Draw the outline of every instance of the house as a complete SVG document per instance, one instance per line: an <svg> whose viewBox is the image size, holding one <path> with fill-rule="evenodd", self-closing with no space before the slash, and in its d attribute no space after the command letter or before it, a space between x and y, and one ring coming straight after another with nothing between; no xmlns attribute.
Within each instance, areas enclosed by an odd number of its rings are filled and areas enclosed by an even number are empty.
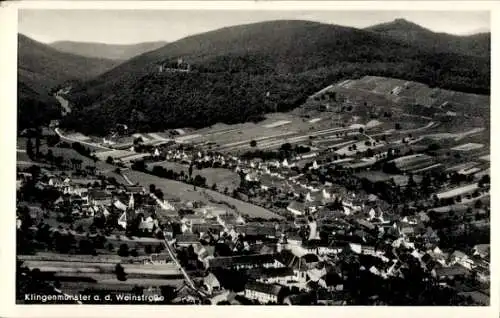
<svg viewBox="0 0 500 318"><path fill-rule="evenodd" d="M147 263L154 264L165 264L169 263L173 261L169 254L167 253L152 253L147 260Z"/></svg>
<svg viewBox="0 0 500 318"><path fill-rule="evenodd" d="M337 246L337 244L331 244L335 242L327 243L323 242L320 240L309 240L304 242L303 241L302 247L307 253L316 254L321 256L326 255L339 254L344 249L340 246Z"/></svg>
<svg viewBox="0 0 500 318"><path fill-rule="evenodd" d="M177 235L175 238L177 247L178 246L185 247L192 245L194 246L200 244L199 236L195 234L185 233L183 234Z"/></svg>
<svg viewBox="0 0 500 318"><path fill-rule="evenodd" d="M210 293L208 294L212 294L215 292L219 291L221 288L220 282L219 281L213 273L209 272L203 279L203 285L207 290Z"/></svg>
<svg viewBox="0 0 500 318"><path fill-rule="evenodd" d="M482 258L486 258L490 256L490 244L477 244L479 245L475 245L472 250L473 251L473 255L476 255Z"/></svg>
<svg viewBox="0 0 500 318"><path fill-rule="evenodd" d="M490 304L490 296L482 292L478 291L473 291L469 292L464 292L458 293L458 295L463 297L470 298L473 302L475 304L485 306L489 306Z"/></svg>
<svg viewBox="0 0 500 318"><path fill-rule="evenodd" d="M247 268L247 269L259 267L282 267L283 265L279 263L275 260L274 254L256 254L252 255L227 256L221 257L215 257L208 260L208 268L218 268L238 269Z"/></svg>
<svg viewBox="0 0 500 318"><path fill-rule="evenodd" d="M141 194L145 192L145 191L144 187L140 186L131 185L129 186L125 186L125 189L127 193L136 194Z"/></svg>
<svg viewBox="0 0 500 318"><path fill-rule="evenodd" d="M357 219L356 222L364 228L371 231L375 229L375 225L368 221L361 219Z"/></svg>
<svg viewBox="0 0 500 318"><path fill-rule="evenodd" d="M286 286L288 282L294 279L294 272L292 268L286 267L280 267L276 268L257 268L251 269L246 272L249 278L259 282L271 284L278 284Z"/></svg>
<svg viewBox="0 0 500 318"><path fill-rule="evenodd" d="M277 233L275 225L271 223L261 223L251 222L253 223L248 223L244 225L236 226L235 229L238 232L243 233L247 236L256 237L260 237L275 238Z"/></svg>
<svg viewBox="0 0 500 318"><path fill-rule="evenodd" d="M319 261L318 256L314 254L305 254L299 257L290 251L286 250L276 255L276 260L283 266L289 267L293 269L294 273L294 277L293 279L297 282L296 286L300 287L304 287L304 285L307 280L307 272L312 269L316 268Z"/></svg>
<svg viewBox="0 0 500 318"><path fill-rule="evenodd" d="M308 305L312 305L314 304L314 300L311 294L307 293L302 293L298 294L293 294L285 297L282 304L291 306L294 305L299 305L303 306Z"/></svg>
<svg viewBox="0 0 500 318"><path fill-rule="evenodd" d="M295 233L290 233L286 235L287 247L289 248L295 246L301 246L302 244L303 239L302 238L299 234Z"/></svg>
<svg viewBox="0 0 500 318"><path fill-rule="evenodd" d="M258 282L250 282L245 285L244 296L249 299L257 301L262 304L273 303L277 303L281 302L281 298L284 290L282 286L275 284L266 284Z"/></svg>
<svg viewBox="0 0 500 318"><path fill-rule="evenodd" d="M450 264L458 264L470 270L474 265L474 260L470 258L469 257L469 256L462 252L457 250L453 252L450 256L449 261Z"/></svg>
<svg viewBox="0 0 500 318"><path fill-rule="evenodd" d="M301 216L306 214L307 209L305 204L296 201L292 201L287 207L286 209L294 215L297 216Z"/></svg>
<svg viewBox="0 0 500 318"><path fill-rule="evenodd" d="M185 283L175 291L176 296L172 301L173 304L201 304L201 301L199 296L198 293Z"/></svg>
<svg viewBox="0 0 500 318"><path fill-rule="evenodd" d="M316 303L321 305L336 306L342 306L347 304L347 300L348 294L342 291L331 291L321 288L316 291Z"/></svg>
<svg viewBox="0 0 500 318"><path fill-rule="evenodd" d="M465 268L461 266L457 265L453 265L449 267L443 267L434 269L432 272L434 277L436 277L439 281L443 282L449 280L454 280L454 279L466 277L469 273L469 271Z"/></svg>
<svg viewBox="0 0 500 318"><path fill-rule="evenodd" d="M112 195L108 192L102 190L92 189L88 191L88 198L89 204L95 205L99 205L108 206L112 204Z"/></svg>

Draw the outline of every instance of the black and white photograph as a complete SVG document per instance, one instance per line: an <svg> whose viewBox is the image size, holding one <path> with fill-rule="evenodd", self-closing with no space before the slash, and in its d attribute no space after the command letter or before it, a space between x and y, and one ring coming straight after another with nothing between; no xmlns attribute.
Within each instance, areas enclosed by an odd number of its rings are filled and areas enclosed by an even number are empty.
<svg viewBox="0 0 500 318"><path fill-rule="evenodd" d="M337 10L333 4L329 9L268 10L211 8L157 9L19 8L17 19L17 89L15 221L5 225L15 232L15 302L19 305L195 305L356 306L490 306L490 231L490 172L491 12L487 10L391 10L373 9Z"/></svg>

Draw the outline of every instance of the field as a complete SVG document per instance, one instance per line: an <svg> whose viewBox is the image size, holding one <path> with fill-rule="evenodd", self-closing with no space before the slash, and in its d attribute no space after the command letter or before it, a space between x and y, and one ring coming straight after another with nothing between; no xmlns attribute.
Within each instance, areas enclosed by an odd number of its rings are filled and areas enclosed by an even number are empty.
<svg viewBox="0 0 500 318"><path fill-rule="evenodd" d="M81 166L83 170L87 166L95 166L97 169L97 171L109 177L114 177L119 183L125 183L125 181L121 175L115 173L114 171L116 167L107 163L103 161L99 161L95 162L91 159L80 154L74 150L69 148L47 147L43 142L41 148L40 146L40 151L45 154L47 153L48 149L52 150L54 156L62 156L64 159L67 165L71 165L70 159L77 159L82 160ZM17 163L18 166L27 166L35 164L40 166L49 167L49 164L41 163L34 163L27 155L24 149L25 147L25 138L18 138Z"/></svg>
<svg viewBox="0 0 500 318"><path fill-rule="evenodd" d="M459 146L457 146L453 148L451 148L451 150L466 151L468 151L480 149L484 147L484 145L476 143L467 143Z"/></svg>
<svg viewBox="0 0 500 318"><path fill-rule="evenodd" d="M105 161L108 157L108 156L114 159L115 159L128 156L135 154L135 152L124 150L111 150L107 151L102 151L97 153L96 156L101 160Z"/></svg>
<svg viewBox="0 0 500 318"><path fill-rule="evenodd" d="M460 187L442 192L438 193L437 196L440 200L442 198L444 199L453 197L469 193L474 191L479 188L478 183L473 183L475 184L471 184Z"/></svg>
<svg viewBox="0 0 500 318"><path fill-rule="evenodd" d="M474 128L467 131L456 133L440 133L424 135L424 137L425 137L437 140L446 139L453 139L456 141L458 141L469 136L470 136L481 133L486 129L484 128Z"/></svg>
<svg viewBox="0 0 500 318"><path fill-rule="evenodd" d="M358 80L348 80L338 84L331 89L346 89L365 92L383 96L389 100L396 102L414 103L420 105L430 107L444 107L447 103L452 105L454 110L460 111L473 105L480 109L489 108L490 100L488 96L464 93L442 89L431 88L424 84L391 78L372 76L365 76Z"/></svg>
<svg viewBox="0 0 500 318"><path fill-rule="evenodd" d="M131 170L124 173L133 183L137 182L147 187L150 184L155 184L157 188L161 189L165 195L166 198L171 197L179 199L183 201L199 201L210 204L223 202L231 206L234 206L235 210L243 215L268 219L275 218L282 219L282 217L266 209L232 198L211 190L197 188L197 190L194 190L193 186L180 182L161 178L136 171Z"/></svg>
<svg viewBox="0 0 500 318"><path fill-rule="evenodd" d="M488 161L489 163L490 159L490 155L484 155L486 156L481 156L480 159L486 161Z"/></svg>
<svg viewBox="0 0 500 318"><path fill-rule="evenodd" d="M214 183L217 185L218 189L222 190L227 187L229 192L230 193L239 186L239 176L234 172L227 169L219 168L205 168L201 170L194 168L193 171L193 176L194 178L197 174L207 179L207 185L211 187ZM183 170L186 175L190 166L179 163L173 162L164 162L162 163L154 163L149 165L152 167L158 165L163 167L168 170L172 170L179 173Z"/></svg>
<svg viewBox="0 0 500 318"><path fill-rule="evenodd" d="M355 175L359 178L365 178L369 180L369 181L373 183L378 182L384 182L393 179L396 184L400 186L406 185L408 181L409 177L404 175L393 175L378 171L366 171L364 172L356 173ZM420 176L414 176L414 179L416 183L418 183L422 180Z"/></svg>
<svg viewBox="0 0 500 318"><path fill-rule="evenodd" d="M258 123L247 123L231 125L219 124L206 128L195 130L188 134L175 138L177 142L199 145L208 149L227 152L240 153L254 149L269 150L279 148L283 143L300 144L307 144L315 141L328 142L335 138L337 142L346 139L351 139L360 127L365 126L362 124L358 124L359 127L345 125L342 128L343 122L338 115L324 114L320 117L312 118L308 115L302 117L295 113L292 112L288 113L278 113L268 114L266 120ZM373 128L381 122L372 121L369 127ZM348 115L345 120L347 124L352 118ZM254 148L250 145L251 141L257 142ZM165 134L158 133L161 137Z"/></svg>

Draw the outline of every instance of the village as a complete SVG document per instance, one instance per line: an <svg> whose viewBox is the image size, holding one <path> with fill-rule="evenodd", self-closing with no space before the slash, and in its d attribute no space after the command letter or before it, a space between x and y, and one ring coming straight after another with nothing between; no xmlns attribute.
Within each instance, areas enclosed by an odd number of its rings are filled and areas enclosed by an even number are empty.
<svg viewBox="0 0 500 318"><path fill-rule="evenodd" d="M18 146L18 199L17 219L19 275L29 275L61 294L98 293L131 296L126 299L115 297L117 303L140 301L162 304L397 305L406 304L424 294L422 302L444 305L452 303L489 305L490 263L489 229L490 225L489 128L461 102L466 94L428 88L420 83L367 76L334 84L311 96L304 106L291 113L269 115L267 121L196 130L184 129L150 133L127 132L126 124L115 128L106 139L99 139L59 130L55 121L46 134L27 132ZM468 94L468 100L483 104L482 96ZM471 123L470 128L464 128L464 119Z"/></svg>

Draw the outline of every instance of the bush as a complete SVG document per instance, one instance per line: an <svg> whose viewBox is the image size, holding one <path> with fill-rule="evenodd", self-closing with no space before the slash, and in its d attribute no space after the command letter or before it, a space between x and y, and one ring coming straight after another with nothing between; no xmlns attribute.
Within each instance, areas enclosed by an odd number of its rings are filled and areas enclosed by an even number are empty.
<svg viewBox="0 0 500 318"><path fill-rule="evenodd" d="M118 255L122 257L128 257L129 255L129 249L127 244L123 243L124 244L121 244L118 251Z"/></svg>

